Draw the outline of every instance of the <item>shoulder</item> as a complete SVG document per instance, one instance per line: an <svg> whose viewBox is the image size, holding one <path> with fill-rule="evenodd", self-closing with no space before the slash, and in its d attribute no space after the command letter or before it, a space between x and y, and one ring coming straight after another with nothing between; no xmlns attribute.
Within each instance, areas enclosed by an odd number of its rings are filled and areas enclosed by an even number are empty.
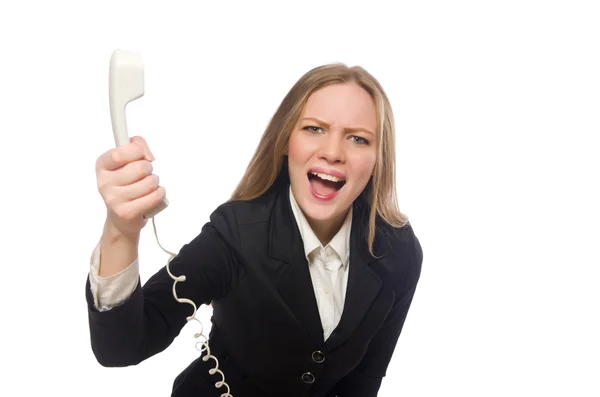
<svg viewBox="0 0 600 397"><path fill-rule="evenodd" d="M275 201L278 197L278 192L269 192L261 196L250 200L228 201L221 204L210 214L210 218L209 225L222 235L225 239L239 239L239 231L243 226L248 225L269 222Z"/></svg>
<svg viewBox="0 0 600 397"><path fill-rule="evenodd" d="M414 257L418 262L422 261L418 258L422 257L422 247L411 222L407 221L405 225L397 227L391 225L378 218L376 225L376 234L375 238L377 243L377 247L382 254L401 255Z"/></svg>
<svg viewBox="0 0 600 397"><path fill-rule="evenodd" d="M412 224L408 221L404 226L399 227L395 227L381 221L377 223L374 249L377 256L381 255L390 266L392 272L397 272L401 273L402 284L406 287L415 286L419 280L422 268L423 256L423 249Z"/></svg>

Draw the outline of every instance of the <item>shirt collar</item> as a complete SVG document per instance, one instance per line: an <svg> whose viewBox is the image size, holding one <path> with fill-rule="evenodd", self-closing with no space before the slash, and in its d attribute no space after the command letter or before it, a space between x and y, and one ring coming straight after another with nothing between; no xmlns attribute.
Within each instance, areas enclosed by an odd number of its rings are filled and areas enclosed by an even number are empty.
<svg viewBox="0 0 600 397"><path fill-rule="evenodd" d="M310 226L304 214L296 201L290 186L289 190L290 204L300 232L304 245L305 256L308 258L311 253L316 249L322 247L324 248ZM327 245L334 250L339 256L344 267L348 264L350 241L352 218L352 206L346 217L342 226L338 232Z"/></svg>

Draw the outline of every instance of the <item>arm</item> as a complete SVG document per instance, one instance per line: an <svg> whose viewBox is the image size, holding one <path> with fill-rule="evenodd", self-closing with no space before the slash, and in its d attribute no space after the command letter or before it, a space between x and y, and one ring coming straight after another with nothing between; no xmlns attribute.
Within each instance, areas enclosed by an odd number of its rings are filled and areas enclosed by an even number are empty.
<svg viewBox="0 0 600 397"><path fill-rule="evenodd" d="M164 266L142 287L139 281L132 294L124 302L108 311L100 311L96 309L91 291L89 277L86 284L86 297L88 304L88 314L92 349L99 363L104 366L117 367L135 365L167 348L178 334L186 322L186 317L193 313L192 305L177 302L173 294L173 281ZM209 223L195 239L183 246L178 255L171 261L169 267L174 276L186 275L186 281L176 284L178 297L191 299L198 307L225 295L238 275L237 263L231 251L222 238Z"/></svg>
<svg viewBox="0 0 600 397"><path fill-rule="evenodd" d="M101 251L102 244L100 240L92 252L90 263L89 280L91 293L93 298L95 308L100 311L107 311L127 300L133 293L138 284L139 272L139 262L137 257L127 268L109 277L101 277L99 271L100 267Z"/></svg>
<svg viewBox="0 0 600 397"><path fill-rule="evenodd" d="M372 339L365 355L359 365L348 374L336 385L334 395L341 397L376 397L397 343L414 296L420 275L423 256L422 249L415 236L415 253L413 261L406 275L405 280L397 298L385 322Z"/></svg>
<svg viewBox="0 0 600 397"><path fill-rule="evenodd" d="M120 232L107 218L105 222L102 236L93 251L90 260L90 267L88 280L95 308L101 311L106 311L126 300L134 291L138 282L138 254L139 234L127 235Z"/></svg>

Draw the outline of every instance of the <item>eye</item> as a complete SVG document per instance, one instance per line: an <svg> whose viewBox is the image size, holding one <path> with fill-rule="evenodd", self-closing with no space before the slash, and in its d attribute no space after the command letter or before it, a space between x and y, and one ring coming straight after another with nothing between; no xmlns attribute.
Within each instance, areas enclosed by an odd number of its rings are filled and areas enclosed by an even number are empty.
<svg viewBox="0 0 600 397"><path fill-rule="evenodd" d="M303 131L304 130L308 131L312 133L316 133L323 132L323 130L321 127L313 126L305 126L307 127L303 127Z"/></svg>
<svg viewBox="0 0 600 397"><path fill-rule="evenodd" d="M351 139L356 143L362 145L368 145L369 143L370 142L366 139L359 136L351 136Z"/></svg>

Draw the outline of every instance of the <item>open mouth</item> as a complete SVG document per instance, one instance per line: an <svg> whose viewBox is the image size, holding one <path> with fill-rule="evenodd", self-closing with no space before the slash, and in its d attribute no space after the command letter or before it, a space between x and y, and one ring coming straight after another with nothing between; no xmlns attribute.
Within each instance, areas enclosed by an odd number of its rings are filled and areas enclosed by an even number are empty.
<svg viewBox="0 0 600 397"><path fill-rule="evenodd" d="M330 196L338 192L345 184L346 180L334 176L319 172L309 171L307 175L312 188L319 196Z"/></svg>

